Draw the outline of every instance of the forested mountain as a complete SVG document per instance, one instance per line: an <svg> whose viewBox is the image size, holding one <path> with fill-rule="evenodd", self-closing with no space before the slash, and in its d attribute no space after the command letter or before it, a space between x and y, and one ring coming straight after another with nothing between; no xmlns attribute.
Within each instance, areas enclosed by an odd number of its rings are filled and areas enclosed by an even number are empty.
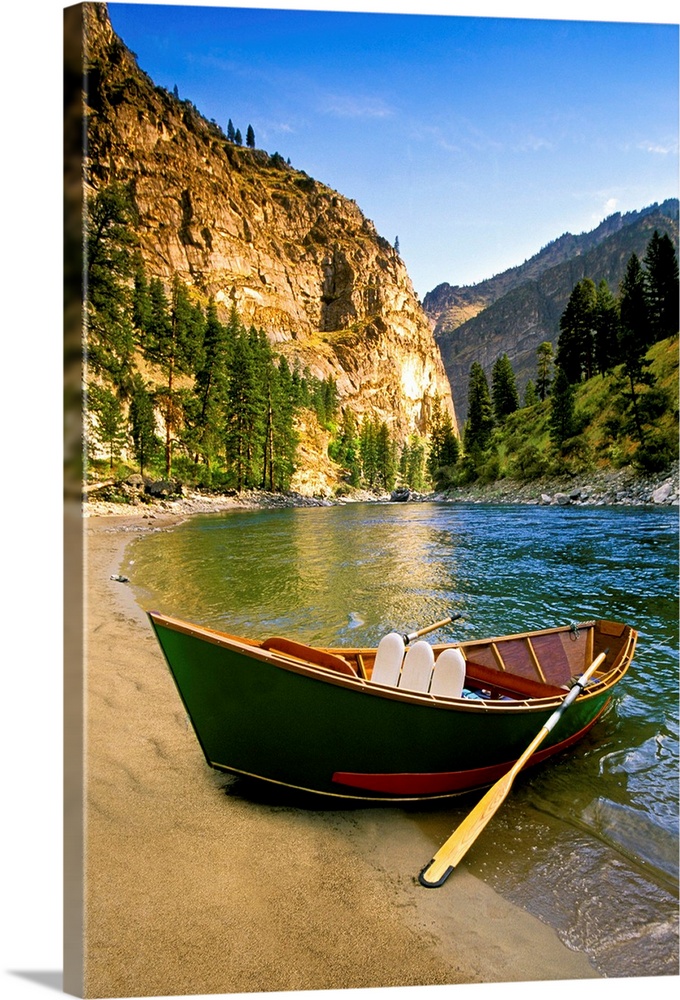
<svg viewBox="0 0 680 1000"><path fill-rule="evenodd" d="M435 338L440 347L456 404L457 415L462 426L468 411L468 380L472 362L478 362L489 377L496 359L507 354L515 372L520 392L536 374L536 350L543 341L550 341L556 348L560 318L575 284L583 278L591 278L596 284L605 279L613 292L617 292L631 253L642 257L653 232L667 233L678 244L678 200L672 199L637 212L612 216L591 232L576 237L566 234L547 246L527 262L477 285L466 287L439 286L425 297L424 305L434 327Z"/></svg>
<svg viewBox="0 0 680 1000"><path fill-rule="evenodd" d="M455 422L449 384L429 325L398 253L375 229L356 204L287 163L282 155L256 148L252 127L248 128L246 146L230 122L229 134L204 118L192 103L157 86L138 66L135 57L113 31L105 4L83 4L85 46L86 194L92 205L121 196L130 202L129 222L139 271L146 282L159 282L169 303L178 281L205 321L209 308L225 328L236 314L244 329L262 333L277 356L285 358L290 373L296 368L318 383L333 380L340 410L351 412L357 424L364 418L386 424L394 440L402 443L415 434L425 437L431 432L433 408L441 405ZM133 320L131 363L147 381L162 385L168 380L144 353L144 329Z"/></svg>

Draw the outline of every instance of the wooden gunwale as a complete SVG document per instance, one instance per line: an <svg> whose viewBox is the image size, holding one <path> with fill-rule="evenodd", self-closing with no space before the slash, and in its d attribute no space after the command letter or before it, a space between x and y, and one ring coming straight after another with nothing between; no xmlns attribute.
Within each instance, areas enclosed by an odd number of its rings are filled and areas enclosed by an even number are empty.
<svg viewBox="0 0 680 1000"><path fill-rule="evenodd" d="M231 635L208 627L196 625L155 612L149 612L149 616L160 625L254 659L273 664L288 671L336 686L349 688L371 697L430 706L439 710L475 713L500 712L504 714L518 712L543 712L559 705L568 691L561 695L552 693L544 697L514 698L510 700L498 700L446 699L429 694L381 685L359 675L353 676L338 673L331 668L288 657L276 651L262 649L260 641ZM596 677L579 697L581 700L597 696L618 681L628 668L637 636L630 628L627 641L605 673ZM461 643L443 643L432 646L436 656L444 648L459 647L467 657L478 646L489 646L506 640L521 639L569 632L572 626L559 626L553 628ZM342 656L346 659L372 659L376 650L363 647L337 649L323 646L322 652ZM592 636L597 622L591 621L578 624L580 628L587 628ZM499 681L504 673L499 671ZM619 636L627 626L623 626Z"/></svg>

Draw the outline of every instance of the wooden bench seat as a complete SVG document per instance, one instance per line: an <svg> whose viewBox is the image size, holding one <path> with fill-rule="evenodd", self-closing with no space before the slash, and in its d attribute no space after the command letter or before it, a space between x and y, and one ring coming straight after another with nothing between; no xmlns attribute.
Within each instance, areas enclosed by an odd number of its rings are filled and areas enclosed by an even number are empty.
<svg viewBox="0 0 680 1000"><path fill-rule="evenodd" d="M261 648L269 652L277 653L332 670L348 676L357 676L357 672L351 664L341 656L283 637L274 636L262 641Z"/></svg>

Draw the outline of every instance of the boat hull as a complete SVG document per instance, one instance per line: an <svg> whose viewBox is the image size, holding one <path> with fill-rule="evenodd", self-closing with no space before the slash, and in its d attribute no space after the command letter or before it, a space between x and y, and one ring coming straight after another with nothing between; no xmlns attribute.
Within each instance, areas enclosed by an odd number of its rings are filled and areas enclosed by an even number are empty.
<svg viewBox="0 0 680 1000"><path fill-rule="evenodd" d="M386 690L368 682L300 664L286 664L256 646L191 626L177 627L176 622L151 614L151 621L208 764L215 768L318 794L366 801L428 799L456 795L491 784L515 762L560 703L556 697L515 702L447 701ZM571 746L586 733L604 711L612 693L609 685L599 685L592 694L578 698L530 762L536 763Z"/></svg>

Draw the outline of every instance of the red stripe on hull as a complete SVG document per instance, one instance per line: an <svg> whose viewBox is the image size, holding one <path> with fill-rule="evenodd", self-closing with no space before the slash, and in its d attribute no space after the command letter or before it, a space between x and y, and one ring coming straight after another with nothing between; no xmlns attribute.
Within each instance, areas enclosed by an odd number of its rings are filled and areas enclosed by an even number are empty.
<svg viewBox="0 0 680 1000"><path fill-rule="evenodd" d="M334 772L332 780L336 783L355 788L392 795L421 795L425 796L468 791L492 784L508 772L516 761L515 760L480 768L451 772L421 773L366 773ZM536 765L552 755L563 751L581 739L588 730L592 727L606 706L582 729L568 738L545 749L537 751L529 760L525 767Z"/></svg>

